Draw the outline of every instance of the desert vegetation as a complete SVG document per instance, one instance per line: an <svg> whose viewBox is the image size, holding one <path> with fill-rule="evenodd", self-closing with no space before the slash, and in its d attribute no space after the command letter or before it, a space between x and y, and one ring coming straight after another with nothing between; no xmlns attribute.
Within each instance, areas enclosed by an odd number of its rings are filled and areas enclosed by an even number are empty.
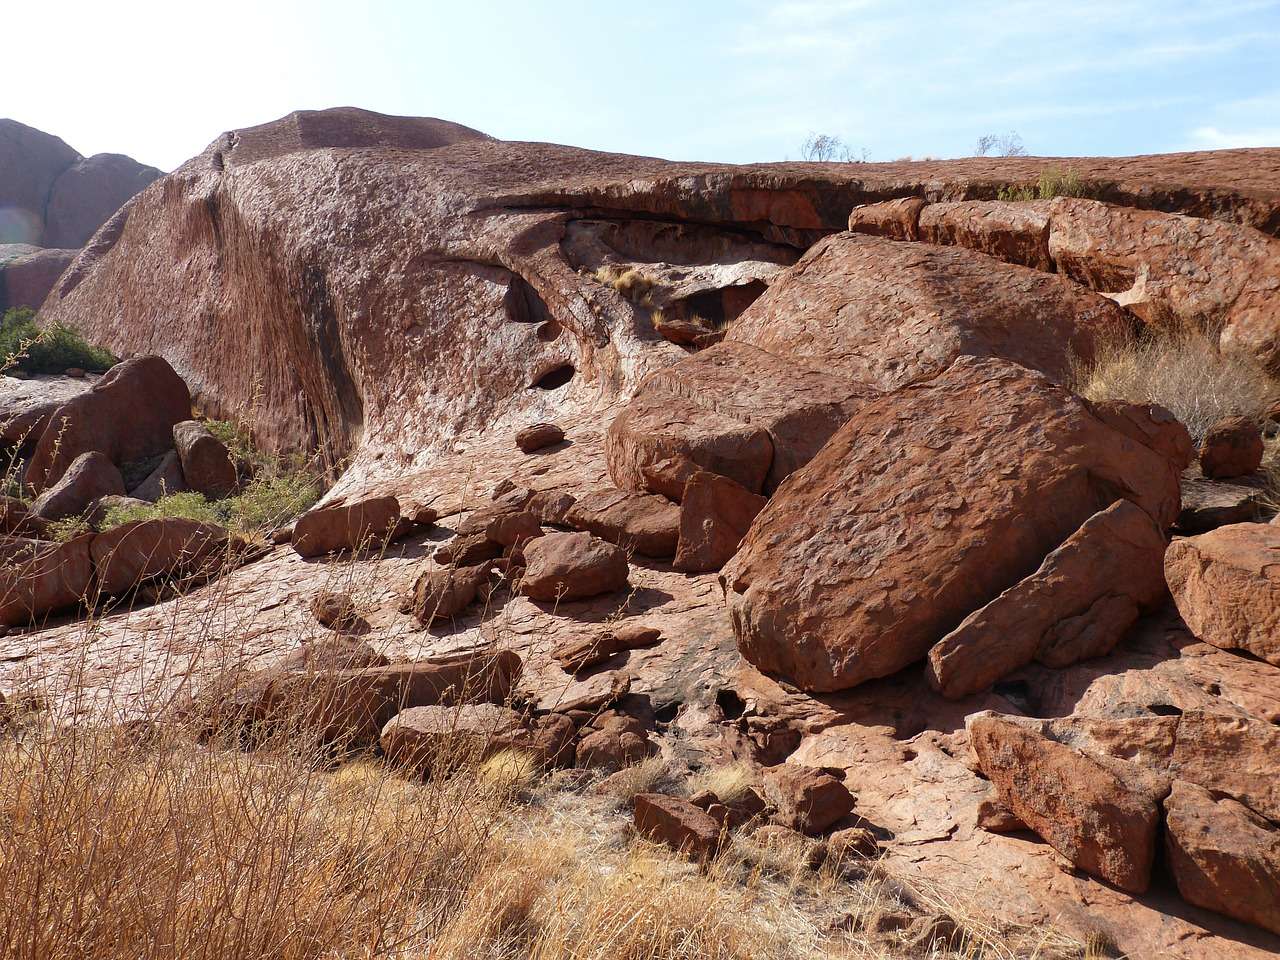
<svg viewBox="0 0 1280 960"><path fill-rule="evenodd" d="M29 308L19 307L6 311L0 321L0 358L6 371L13 370L28 374L61 373L70 368L78 368L88 372L103 372L118 361L109 351L89 344L78 332L64 325L54 324L42 330L35 324L35 312Z"/></svg>
<svg viewBox="0 0 1280 960"><path fill-rule="evenodd" d="M1013 185L1001 188L998 195L999 200L1016 201L1046 200L1058 197L1096 198L1099 192L1096 185L1082 179L1075 170L1052 167L1044 170L1034 184Z"/></svg>

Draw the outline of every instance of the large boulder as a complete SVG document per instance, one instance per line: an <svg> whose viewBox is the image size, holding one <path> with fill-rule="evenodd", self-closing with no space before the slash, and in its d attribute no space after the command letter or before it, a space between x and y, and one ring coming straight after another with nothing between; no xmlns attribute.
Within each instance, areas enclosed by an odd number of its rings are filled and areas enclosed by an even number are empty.
<svg viewBox="0 0 1280 960"><path fill-rule="evenodd" d="M0 118L0 244L19 243L44 245L44 213L53 185L61 174L80 160L79 154L61 139L12 120Z"/></svg>
<svg viewBox="0 0 1280 960"><path fill-rule="evenodd" d="M1173 542L1165 556L1165 573L1177 610L1196 637L1219 648L1244 650L1273 664L1280 665L1280 527L1271 524L1241 523L1221 527L1206 533Z"/></svg>
<svg viewBox="0 0 1280 960"><path fill-rule="evenodd" d="M452 566L422 573L415 582L410 606L415 617L423 624L429 624L438 619L449 619L460 613L474 602L481 587L488 581L489 571L485 565L471 566Z"/></svg>
<svg viewBox="0 0 1280 960"><path fill-rule="evenodd" d="M78 251L62 249L41 249L20 245L0 245L0 315L11 308L26 307L38 310L60 277L77 255Z"/></svg>
<svg viewBox="0 0 1280 960"><path fill-rule="evenodd" d="M100 452L117 465L163 453L171 446L173 426L191 416L191 396L185 383L161 356L146 356L129 359L113 367L87 391L62 404L53 413L26 467L24 482L38 493L58 481L77 457L92 450Z"/></svg>
<svg viewBox="0 0 1280 960"><path fill-rule="evenodd" d="M1280 934L1280 827L1233 799L1216 796L1204 788L1177 780L1164 801L1166 820L1165 845L1169 867L1182 897L1189 902Z"/></svg>
<svg viewBox="0 0 1280 960"><path fill-rule="evenodd" d="M235 542L223 527L182 517L163 517L124 523L93 538L91 551L99 591L105 595L122 593L154 578L177 578L209 574L230 561Z"/></svg>
<svg viewBox="0 0 1280 960"><path fill-rule="evenodd" d="M933 687L952 699L974 693L1035 659L1054 668L1108 653L1143 611L1154 608L1168 596L1162 567L1167 540L1151 516L1131 501L1120 500L1091 517L1045 559L1038 569L974 612L936 644L929 653L928 676Z"/></svg>
<svg viewBox="0 0 1280 960"><path fill-rule="evenodd" d="M675 554L682 514L677 506L661 496L631 493L615 490L599 490L578 498L564 514L563 522L571 527L588 532L617 545L649 557L668 558Z"/></svg>
<svg viewBox="0 0 1280 960"><path fill-rule="evenodd" d="M629 567L626 554L622 548L584 532L570 533L550 533L533 541L525 548L526 570L520 584L520 591L532 599L548 602L569 601L612 592L622 588L627 582Z"/></svg>
<svg viewBox="0 0 1280 960"><path fill-rule="evenodd" d="M827 830L852 810L855 803L854 797L841 781L825 771L795 764L783 763L766 769L763 784L765 797L775 810L775 821L805 834L819 834Z"/></svg>
<svg viewBox="0 0 1280 960"><path fill-rule="evenodd" d="M25 625L48 613L91 600L94 569L90 554L91 535L83 535L66 542L48 542L12 537L0 537L0 625L7 626Z"/></svg>
<svg viewBox="0 0 1280 960"><path fill-rule="evenodd" d="M104 153L81 159L63 171L52 185L45 213L44 245L50 247L79 248L87 244L96 231L130 199L161 176L161 170L139 163L128 156Z"/></svg>
<svg viewBox="0 0 1280 960"><path fill-rule="evenodd" d="M1264 452L1262 433L1257 423L1246 417L1234 416L1225 418L1212 425L1201 441L1199 452L1199 462L1203 476L1217 480L1232 479L1249 475L1257 471L1261 463Z"/></svg>
<svg viewBox="0 0 1280 960"><path fill-rule="evenodd" d="M180 458L176 450L170 450L163 455L160 461L152 471L139 485L129 492L131 497L153 503L168 495L184 492L190 489L184 477Z"/></svg>
<svg viewBox="0 0 1280 960"><path fill-rule="evenodd" d="M195 420L185 420L173 426L173 443L180 462L182 477L190 488L214 499L224 498L234 492L238 481L236 468L225 445L213 435L203 423Z"/></svg>
<svg viewBox="0 0 1280 960"><path fill-rule="evenodd" d="M125 494L125 485L119 470L106 455L96 451L90 451L77 457L58 481L47 489L32 503L31 512L42 519L49 521L84 515L92 503L105 496Z"/></svg>
<svg viewBox="0 0 1280 960"><path fill-rule="evenodd" d="M1120 497L1132 500L1162 530L1178 516L1178 476L1191 455L1186 429L1157 407L1091 406L1042 376L1008 362L962 358L937 377L865 405L808 465L790 477L757 518L738 552L722 572L735 633L744 656L760 669L787 677L807 690L834 691L894 672L918 660L958 624L1031 573L1085 521Z"/></svg>
<svg viewBox="0 0 1280 960"><path fill-rule="evenodd" d="M66 401L90 389L90 380L66 377L19 379L8 376L0 376L0 441L14 446L18 452L28 453L34 448L53 414Z"/></svg>
<svg viewBox="0 0 1280 960"><path fill-rule="evenodd" d="M1055 740L1026 725L993 713L971 715L965 724L981 772L994 784L1002 803L1076 867L1131 893L1143 893L1149 885L1160 819L1160 804L1169 791L1169 780L1126 761L1090 753Z"/></svg>
<svg viewBox="0 0 1280 960"><path fill-rule="evenodd" d="M294 523L292 543L293 548L300 556L311 558L337 551L380 547L388 541L400 520L400 509L398 499L392 496L374 496L350 503L342 501L311 509Z"/></svg>
<svg viewBox="0 0 1280 960"><path fill-rule="evenodd" d="M764 497L752 493L730 478L707 471L698 470L692 473L685 484L680 510L680 532L673 565L677 570L694 573L719 570L735 553L755 518L768 502Z"/></svg>

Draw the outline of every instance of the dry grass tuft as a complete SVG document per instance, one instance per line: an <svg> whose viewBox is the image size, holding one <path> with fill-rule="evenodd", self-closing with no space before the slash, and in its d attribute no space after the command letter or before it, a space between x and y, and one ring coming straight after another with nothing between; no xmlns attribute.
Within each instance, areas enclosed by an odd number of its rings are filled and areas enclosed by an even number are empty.
<svg viewBox="0 0 1280 960"><path fill-rule="evenodd" d="M1073 389L1088 400L1120 399L1138 403L1156 403L1170 410L1187 428L1197 443L1214 423L1227 416L1243 416L1261 423L1269 406L1280 394L1280 384L1249 354L1222 350L1211 336L1191 329L1148 330L1139 335L1116 338L1098 345L1092 364L1073 363Z"/></svg>
<svg viewBox="0 0 1280 960"><path fill-rule="evenodd" d="M702 791L711 791L723 803L732 804L745 796L748 789L754 785L757 779L749 765L740 762L709 768L691 777L687 788L692 795Z"/></svg>
<svg viewBox="0 0 1280 960"><path fill-rule="evenodd" d="M610 264L596 269L591 276L599 283L610 286L630 301L652 307L653 299L653 292L657 284L655 280L633 267L624 269Z"/></svg>

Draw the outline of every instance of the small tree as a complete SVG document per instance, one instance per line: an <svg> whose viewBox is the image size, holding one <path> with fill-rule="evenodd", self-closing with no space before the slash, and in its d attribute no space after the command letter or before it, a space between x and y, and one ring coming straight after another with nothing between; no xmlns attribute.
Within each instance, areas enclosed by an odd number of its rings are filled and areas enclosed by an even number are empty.
<svg viewBox="0 0 1280 960"><path fill-rule="evenodd" d="M997 156L1006 157L1026 156L1028 153L1018 132L1010 132L1002 135L990 134L984 134L978 138L975 148L975 156L983 157L993 154Z"/></svg>
<svg viewBox="0 0 1280 960"><path fill-rule="evenodd" d="M870 152L865 148L861 148L857 157L853 153L846 143L840 138L830 134L811 133L801 146L801 157L804 161L815 162L866 162Z"/></svg>

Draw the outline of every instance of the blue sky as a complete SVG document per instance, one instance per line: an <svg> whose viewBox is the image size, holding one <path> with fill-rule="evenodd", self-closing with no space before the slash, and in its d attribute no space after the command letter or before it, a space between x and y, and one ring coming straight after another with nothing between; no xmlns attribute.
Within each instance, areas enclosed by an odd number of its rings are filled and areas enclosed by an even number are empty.
<svg viewBox="0 0 1280 960"><path fill-rule="evenodd" d="M794 159L809 131L836 134L874 159L970 155L978 134L1017 131L1033 155L1126 154L1280 143L1280 0L1013 2L894 2L886 0L601 3L464 0L460 2L227 0L216 3L64 1L5 5L0 31L5 66L0 113L58 134L82 152L119 151L167 169L198 152L222 130L266 121L298 108L353 105L394 113L441 116L507 139L535 139L678 159L744 162Z"/></svg>

